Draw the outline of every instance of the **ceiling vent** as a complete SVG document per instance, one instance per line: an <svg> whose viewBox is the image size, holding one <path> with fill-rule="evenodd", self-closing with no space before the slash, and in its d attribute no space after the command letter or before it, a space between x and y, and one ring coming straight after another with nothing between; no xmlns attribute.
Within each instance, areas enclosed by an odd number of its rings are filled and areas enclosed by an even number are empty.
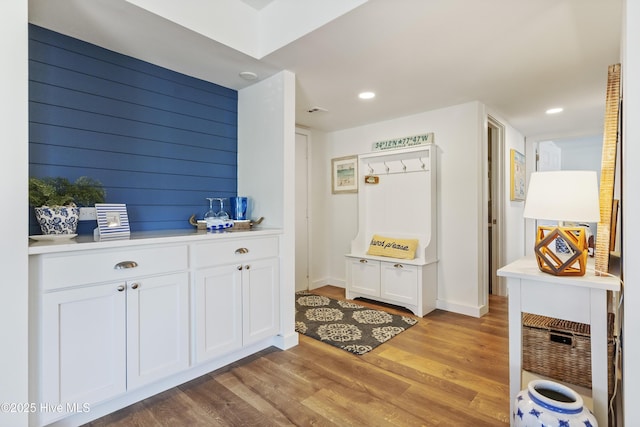
<svg viewBox="0 0 640 427"><path fill-rule="evenodd" d="M309 113L324 112L328 112L328 110L324 108L315 106L316 107L312 107L306 111Z"/></svg>

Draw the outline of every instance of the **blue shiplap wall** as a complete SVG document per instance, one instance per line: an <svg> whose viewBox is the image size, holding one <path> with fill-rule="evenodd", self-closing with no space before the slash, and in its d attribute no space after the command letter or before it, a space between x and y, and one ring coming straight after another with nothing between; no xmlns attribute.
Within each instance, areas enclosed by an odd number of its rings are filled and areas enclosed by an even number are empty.
<svg viewBox="0 0 640 427"><path fill-rule="evenodd" d="M237 91L181 74L30 24L29 31L29 162L30 176L63 176L73 180L84 175L99 179L107 189L107 203L126 203L132 231L192 228L187 221L191 214L202 216L208 205L204 197L233 197L237 191ZM96 225L94 221L80 223L79 233L91 232ZM30 234L39 234L39 228L32 219Z"/></svg>

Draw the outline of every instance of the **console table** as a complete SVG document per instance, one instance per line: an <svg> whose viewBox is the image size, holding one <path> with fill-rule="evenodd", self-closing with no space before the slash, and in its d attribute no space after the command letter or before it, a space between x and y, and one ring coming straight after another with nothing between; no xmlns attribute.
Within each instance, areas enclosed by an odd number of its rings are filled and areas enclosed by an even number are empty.
<svg viewBox="0 0 640 427"><path fill-rule="evenodd" d="M581 277L554 276L540 271L534 257L526 257L505 266L498 270L498 275L507 278L509 301L509 353L510 401L512 405L517 394L522 388L522 312L531 313L590 325L591 336L592 384L593 412L600 426L606 426L608 421L607 340L607 291L620 291L620 283L618 278L607 276L595 276L592 266L587 269L586 275Z"/></svg>

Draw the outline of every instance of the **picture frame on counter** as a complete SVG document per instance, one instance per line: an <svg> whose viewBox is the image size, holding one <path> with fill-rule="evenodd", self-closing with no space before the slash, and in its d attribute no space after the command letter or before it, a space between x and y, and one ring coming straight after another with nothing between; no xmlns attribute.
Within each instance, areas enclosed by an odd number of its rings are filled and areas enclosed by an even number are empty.
<svg viewBox="0 0 640 427"><path fill-rule="evenodd" d="M128 238L130 237L130 228L126 205L127 204L95 204L97 222L98 226L94 232L94 238L101 240L109 239Z"/></svg>

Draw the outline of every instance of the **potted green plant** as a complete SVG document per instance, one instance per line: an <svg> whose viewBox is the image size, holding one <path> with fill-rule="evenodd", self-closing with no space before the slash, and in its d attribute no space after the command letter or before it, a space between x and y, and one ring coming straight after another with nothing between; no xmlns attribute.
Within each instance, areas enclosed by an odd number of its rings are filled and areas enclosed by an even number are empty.
<svg viewBox="0 0 640 427"><path fill-rule="evenodd" d="M77 206L84 207L92 207L97 203L105 203L106 192L101 182L95 179L85 176L80 176L74 183L72 187L72 194L74 202Z"/></svg>
<svg viewBox="0 0 640 427"><path fill-rule="evenodd" d="M74 234L77 227L80 206L92 206L96 203L104 203L106 193L101 183L95 179L84 176L72 183L67 178L61 177L29 178L29 203L34 209L35 214L43 234Z"/></svg>

